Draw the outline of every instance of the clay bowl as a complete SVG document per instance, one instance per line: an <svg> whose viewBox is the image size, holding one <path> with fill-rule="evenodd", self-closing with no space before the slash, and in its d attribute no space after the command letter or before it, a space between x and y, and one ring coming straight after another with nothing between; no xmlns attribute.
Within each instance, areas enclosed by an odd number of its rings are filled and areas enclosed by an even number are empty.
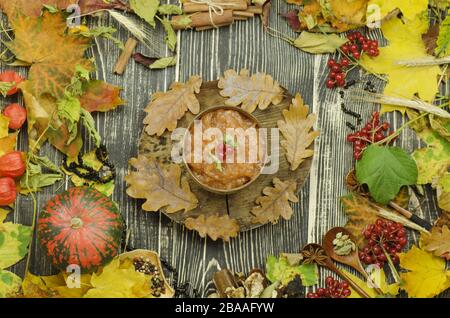
<svg viewBox="0 0 450 318"><path fill-rule="evenodd" d="M248 187L252 184L258 179L262 172L265 165L261 163L261 168L257 174L248 182L241 186L236 188L228 189L215 188L209 185L202 182L197 175L191 168L187 161L186 155L183 149L183 162L190 177L194 182L198 184L201 188L205 190L216 194L225 195L236 193ZM256 125L256 129L260 129L261 127L260 123L256 117L249 113L238 107L228 106L219 106L210 108L198 114L190 124L187 128L184 138L185 143L191 135L191 130L196 120L198 121L202 119L206 114L219 110L232 110L238 112L246 118L251 120ZM266 158L264 154L263 160L260 162L265 162ZM263 153L266 154L265 150Z"/></svg>

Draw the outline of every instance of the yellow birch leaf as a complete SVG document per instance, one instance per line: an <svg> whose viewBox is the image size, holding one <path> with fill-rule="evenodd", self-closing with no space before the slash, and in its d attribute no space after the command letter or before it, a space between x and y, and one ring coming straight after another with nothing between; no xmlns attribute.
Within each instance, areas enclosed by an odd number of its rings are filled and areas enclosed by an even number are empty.
<svg viewBox="0 0 450 318"><path fill-rule="evenodd" d="M415 18L419 14L426 10L427 10L429 1L427 0L369 0L369 11L375 5L379 7L381 15L380 20L387 16L391 12L396 9L400 10L406 18L411 20Z"/></svg>
<svg viewBox="0 0 450 318"><path fill-rule="evenodd" d="M31 227L18 224L9 223L0 223L0 269L4 269L9 267L15 264L21 260L28 252L28 247L31 237Z"/></svg>
<svg viewBox="0 0 450 318"><path fill-rule="evenodd" d="M17 137L17 133L13 133L6 137L0 139L0 156L2 156L11 152L15 150L16 146Z"/></svg>
<svg viewBox="0 0 450 318"><path fill-rule="evenodd" d="M435 256L431 253L426 252L415 246L414 246L406 253L399 253L400 262L400 266L409 272L399 274L403 282L401 288L407 292L409 297L416 298L430 298L438 295L450 287L450 271L446 269L446 263L442 258Z"/></svg>
<svg viewBox="0 0 450 318"><path fill-rule="evenodd" d="M394 18L387 21L382 25L382 30L384 35L389 42L389 45L380 49L380 55L374 59L364 54L361 60L362 65L370 72L380 74L386 74L388 78L388 82L383 93L387 95L412 99L417 93L420 99L430 102L434 100L435 96L438 91L438 77L441 69L437 66L427 66L410 68L396 64L400 60L409 60L428 56L422 36L428 29L428 19L418 16L412 20L402 20L398 18ZM386 112L398 110L404 113L405 107L383 105L382 111Z"/></svg>
<svg viewBox="0 0 450 318"><path fill-rule="evenodd" d="M22 283L22 279L20 277L13 273L9 271L1 270L0 268L0 298L3 298L14 297L18 295L20 291Z"/></svg>
<svg viewBox="0 0 450 318"><path fill-rule="evenodd" d="M4 138L8 136L9 134L9 130L8 125L9 127L9 121L10 121L8 117L7 117L2 114L0 114L0 138Z"/></svg>

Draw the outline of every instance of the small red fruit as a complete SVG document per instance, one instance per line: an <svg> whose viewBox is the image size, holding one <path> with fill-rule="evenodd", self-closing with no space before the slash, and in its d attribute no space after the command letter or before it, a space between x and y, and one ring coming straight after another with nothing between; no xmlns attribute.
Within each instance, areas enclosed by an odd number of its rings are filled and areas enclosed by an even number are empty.
<svg viewBox="0 0 450 318"><path fill-rule="evenodd" d="M335 87L335 83L336 84L334 80L330 79L328 80L327 80L326 84L327 88L331 89Z"/></svg>
<svg viewBox="0 0 450 318"><path fill-rule="evenodd" d="M4 177L6 178L0 178L0 206L6 206L11 204L15 202L17 195L17 191L15 183L13 178L8 177Z"/></svg>
<svg viewBox="0 0 450 318"><path fill-rule="evenodd" d="M10 119L9 126L7 126L11 129L16 130L21 128L25 122L27 118L27 112L25 108L18 104L14 103L9 105L4 108L3 114Z"/></svg>
<svg viewBox="0 0 450 318"><path fill-rule="evenodd" d="M0 74L0 82L14 83L15 84L5 95L10 96L16 94L18 90L17 86L22 82L25 80L20 75L13 71L5 71L1 73Z"/></svg>
<svg viewBox="0 0 450 318"><path fill-rule="evenodd" d="M22 176L26 170L26 166L23 157L22 152L15 151L0 157L0 176L3 177L17 178Z"/></svg>

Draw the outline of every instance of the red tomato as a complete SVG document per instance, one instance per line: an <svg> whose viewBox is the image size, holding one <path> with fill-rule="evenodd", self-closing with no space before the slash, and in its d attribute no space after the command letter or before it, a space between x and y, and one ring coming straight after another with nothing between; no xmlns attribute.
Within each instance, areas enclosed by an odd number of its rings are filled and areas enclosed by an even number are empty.
<svg viewBox="0 0 450 318"><path fill-rule="evenodd" d="M24 77L23 79L19 74L14 71L8 70L10 71L5 71L1 73L0 74L0 82L6 82L10 83L14 82L15 84L16 85L7 92L7 96L13 95L17 93L18 91L17 85L24 81Z"/></svg>

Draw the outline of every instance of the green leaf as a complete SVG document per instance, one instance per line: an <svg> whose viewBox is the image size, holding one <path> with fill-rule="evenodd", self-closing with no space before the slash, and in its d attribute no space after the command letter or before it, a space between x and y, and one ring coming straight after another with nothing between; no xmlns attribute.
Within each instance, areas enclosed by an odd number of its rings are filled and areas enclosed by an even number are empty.
<svg viewBox="0 0 450 318"><path fill-rule="evenodd" d="M419 173L417 183L421 185L432 183L439 176L443 175L447 170L450 165L450 142L444 137L437 130L433 130L430 123L431 119L423 118L412 123L411 126L419 137L428 145L426 147L416 150L412 155L416 162ZM407 113L410 120L415 119L418 115L416 111L407 110Z"/></svg>
<svg viewBox="0 0 450 318"><path fill-rule="evenodd" d="M176 21L176 25L182 28L186 28L191 25L192 21L192 19L187 15L183 15L185 16L181 16L181 18Z"/></svg>
<svg viewBox="0 0 450 318"><path fill-rule="evenodd" d="M70 136L66 143L68 145L72 143L76 139L78 132L78 122L80 118L81 105L79 99L71 95L66 93L64 98L57 102L57 109L58 115L60 119L67 119L67 125L69 132Z"/></svg>
<svg viewBox="0 0 450 318"><path fill-rule="evenodd" d="M53 14L54 13L58 13L59 11L56 7L48 4L44 4L43 6L46 10L47 8L47 11Z"/></svg>
<svg viewBox="0 0 450 318"><path fill-rule="evenodd" d="M367 184L371 195L375 201L382 204L386 204L396 197L402 186L416 184L417 180L418 172L416 164L412 157L402 149L397 147L385 147L372 145L364 150L362 158L356 164L356 178L360 184Z"/></svg>
<svg viewBox="0 0 450 318"><path fill-rule="evenodd" d="M158 8L158 13L162 15L179 15L183 14L183 13L182 9L178 6L169 4L163 4L165 5L160 5Z"/></svg>
<svg viewBox="0 0 450 318"><path fill-rule="evenodd" d="M101 137L97 130L95 126L95 122L92 116L88 111L83 108L81 108L81 117L83 121L83 124L88 131L91 137L94 139L96 147L99 147L101 143Z"/></svg>
<svg viewBox="0 0 450 318"><path fill-rule="evenodd" d="M436 187L437 189L438 207L445 211L450 211L450 173L445 173L438 181Z"/></svg>
<svg viewBox="0 0 450 318"><path fill-rule="evenodd" d="M348 41L348 40L339 36L335 34L330 34L312 33L304 31L300 35L297 39L293 41L294 46L306 52L314 54L330 53L334 53L337 49Z"/></svg>
<svg viewBox="0 0 450 318"><path fill-rule="evenodd" d="M13 297L18 295L21 289L22 284L22 280L20 277L13 273L8 271L2 270L0 270L0 298L6 298Z"/></svg>
<svg viewBox="0 0 450 318"><path fill-rule="evenodd" d="M0 94L4 97L6 97L9 90L10 90L15 86L16 86L15 82L0 82Z"/></svg>
<svg viewBox="0 0 450 318"><path fill-rule="evenodd" d="M40 174L35 174L28 177L28 181L24 176L21 180L20 183L22 189L21 192L23 194L27 194L31 191L32 192L36 192L41 190L42 188L53 185L63 179L63 176L60 174L48 174L38 173Z"/></svg>
<svg viewBox="0 0 450 318"><path fill-rule="evenodd" d="M435 50L435 54L440 57L450 55L450 15L447 15L446 19L441 23L439 35L436 42L437 46Z"/></svg>
<svg viewBox="0 0 450 318"><path fill-rule="evenodd" d="M151 70L152 69L163 69L172 66L176 65L177 61L177 57L175 56L171 57L167 57L156 60L154 63L149 66Z"/></svg>
<svg viewBox="0 0 450 318"><path fill-rule="evenodd" d="M274 283L279 280L284 286L296 277L295 276L299 275L301 279L304 286L310 286L314 285L318 283L318 270L316 264L303 264L295 266L290 266L286 258L282 256L279 259L273 256L269 256L266 263L266 275L270 282Z"/></svg>
<svg viewBox="0 0 450 318"><path fill-rule="evenodd" d="M136 14L143 19L153 27L155 27L155 21L154 19L160 4L159 0L130 0L130 3L131 7Z"/></svg>
<svg viewBox="0 0 450 318"><path fill-rule="evenodd" d="M101 37L112 41L119 49L123 49L124 45L122 41L112 35L118 31L113 27L107 26L101 26L94 29L90 29L89 31L81 32L79 33L83 36L88 37Z"/></svg>
<svg viewBox="0 0 450 318"><path fill-rule="evenodd" d="M45 168L46 168L51 171L61 173L61 169L46 156L39 156L30 152L26 155L30 158L30 161Z"/></svg>
<svg viewBox="0 0 450 318"><path fill-rule="evenodd" d="M30 242L31 238L31 227L18 224L14 224L9 222L7 223L0 224L0 269L4 269L9 267L15 264L21 260L28 252L28 246Z"/></svg>
<svg viewBox="0 0 450 318"><path fill-rule="evenodd" d="M171 51L174 51L176 48L177 40L177 36L172 26L170 21L166 18L164 18L161 22L165 30L166 34L165 39L166 43Z"/></svg>

